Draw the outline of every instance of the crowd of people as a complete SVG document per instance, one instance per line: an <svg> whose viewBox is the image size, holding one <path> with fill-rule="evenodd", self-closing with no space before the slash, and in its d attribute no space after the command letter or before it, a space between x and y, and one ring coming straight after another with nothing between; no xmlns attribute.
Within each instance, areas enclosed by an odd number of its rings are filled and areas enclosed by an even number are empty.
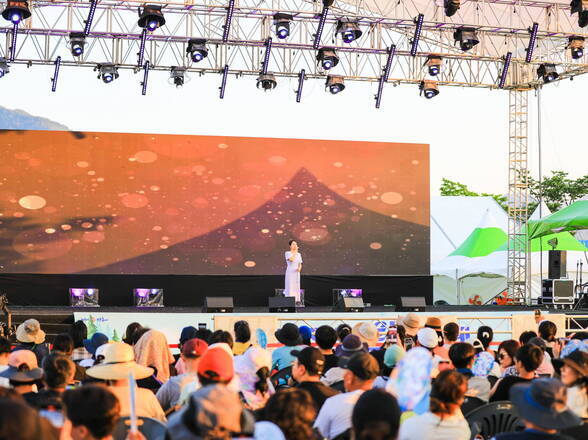
<svg viewBox="0 0 588 440"><path fill-rule="evenodd" d="M247 321L237 321L232 329L211 330L192 327L182 328L178 354L172 355L165 334L135 322L128 325L122 342L110 341L107 335L98 332L88 337L86 324L78 320L67 333L57 335L49 345L38 321L31 318L17 327L16 342L0 337L0 440L91 440L121 438L132 440L149 439L149 433L131 430L125 420L133 414L159 429L159 437L171 440L248 438L274 440L395 440L468 440L482 437L468 424L467 415L494 402L511 402L522 424L512 432L496 433L496 440L553 440L588 439L588 332L584 331L558 339L556 325L547 319L539 322L536 331L523 332L517 340L506 340L494 345L493 329L482 325L476 335L460 335L460 327L453 321L442 326L441 319L409 313L389 329L381 345L377 327L370 322L313 328L287 323L274 333L281 346L269 351L265 332L260 329L251 329Z"/></svg>

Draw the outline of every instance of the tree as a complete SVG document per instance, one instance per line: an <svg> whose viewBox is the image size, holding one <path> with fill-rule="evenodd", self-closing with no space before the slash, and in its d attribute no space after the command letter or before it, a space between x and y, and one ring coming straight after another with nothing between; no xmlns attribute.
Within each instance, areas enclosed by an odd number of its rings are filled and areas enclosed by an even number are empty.
<svg viewBox="0 0 588 440"><path fill-rule="evenodd" d="M530 194L538 203L542 195L544 201L550 210L554 212L567 206L580 199L584 196L588 194L588 175L575 179L568 178L568 173L563 171L552 171L550 176L543 179L541 183L530 176L528 177Z"/></svg>
<svg viewBox="0 0 588 440"><path fill-rule="evenodd" d="M467 185L444 178L443 179L440 188L440 192L442 196L474 196L472 197L483 196L492 197L497 203L501 205L503 209L507 210L507 198L505 195L501 195L486 193L478 193L470 190Z"/></svg>

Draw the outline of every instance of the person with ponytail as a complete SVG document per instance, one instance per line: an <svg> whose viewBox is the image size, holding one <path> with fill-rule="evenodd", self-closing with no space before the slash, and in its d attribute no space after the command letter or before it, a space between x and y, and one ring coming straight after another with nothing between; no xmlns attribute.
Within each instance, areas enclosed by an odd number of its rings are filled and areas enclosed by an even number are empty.
<svg viewBox="0 0 588 440"><path fill-rule="evenodd" d="M271 370L271 354L266 350L258 346L251 346L241 355L235 357L235 371L239 378L240 388L240 392L246 408L253 411L256 411L264 408L269 398L275 391L269 379Z"/></svg>
<svg viewBox="0 0 588 440"><path fill-rule="evenodd" d="M399 440L469 440L471 435L470 429L460 409L467 389L467 378L462 374L454 370L445 370L440 373L433 382L430 397L430 404L429 411L423 414L409 418L400 426Z"/></svg>
<svg viewBox="0 0 588 440"><path fill-rule="evenodd" d="M477 339L481 341L483 347L485 352L486 351L492 355L492 357L496 357L495 351L490 348L490 345L493 339L493 329L488 326L479 326L477 333Z"/></svg>
<svg viewBox="0 0 588 440"><path fill-rule="evenodd" d="M364 392L360 397L354 407L352 415L352 424L353 438L356 440L397 440L400 423L401 410L395 397L391 394L382 389L373 389Z"/></svg>

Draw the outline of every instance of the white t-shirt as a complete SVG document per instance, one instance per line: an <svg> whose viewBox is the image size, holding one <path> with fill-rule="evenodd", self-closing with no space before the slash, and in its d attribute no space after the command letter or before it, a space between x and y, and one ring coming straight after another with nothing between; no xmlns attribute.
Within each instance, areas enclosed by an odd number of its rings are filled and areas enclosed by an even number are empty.
<svg viewBox="0 0 588 440"><path fill-rule="evenodd" d="M399 440L469 440L471 435L470 429L467 422L459 410L458 413L450 417L446 417L442 420L440 417L429 412L409 418L405 422L401 424L398 439Z"/></svg>
<svg viewBox="0 0 588 440"><path fill-rule="evenodd" d="M166 416L154 393L147 389L138 387L135 389L136 393L136 412L138 417L150 417L166 423ZM107 388L118 398L121 408L120 415L123 417L130 415L130 390L129 386L112 386Z"/></svg>
<svg viewBox="0 0 588 440"><path fill-rule="evenodd" d="M331 439L351 428L352 424L351 420L353 408L364 390L356 390L354 391L336 395L327 399L320 410L313 426L318 429L322 435L328 439Z"/></svg>

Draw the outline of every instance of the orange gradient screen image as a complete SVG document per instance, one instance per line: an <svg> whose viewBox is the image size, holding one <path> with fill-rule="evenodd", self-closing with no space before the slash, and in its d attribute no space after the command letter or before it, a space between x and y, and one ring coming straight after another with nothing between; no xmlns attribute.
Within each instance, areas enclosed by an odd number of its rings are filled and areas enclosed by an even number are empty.
<svg viewBox="0 0 588 440"><path fill-rule="evenodd" d="M0 273L262 274L283 274L289 239L297 240L304 262L303 273L328 275L369 274L429 274L429 145L318 140L45 131L0 131Z"/></svg>

